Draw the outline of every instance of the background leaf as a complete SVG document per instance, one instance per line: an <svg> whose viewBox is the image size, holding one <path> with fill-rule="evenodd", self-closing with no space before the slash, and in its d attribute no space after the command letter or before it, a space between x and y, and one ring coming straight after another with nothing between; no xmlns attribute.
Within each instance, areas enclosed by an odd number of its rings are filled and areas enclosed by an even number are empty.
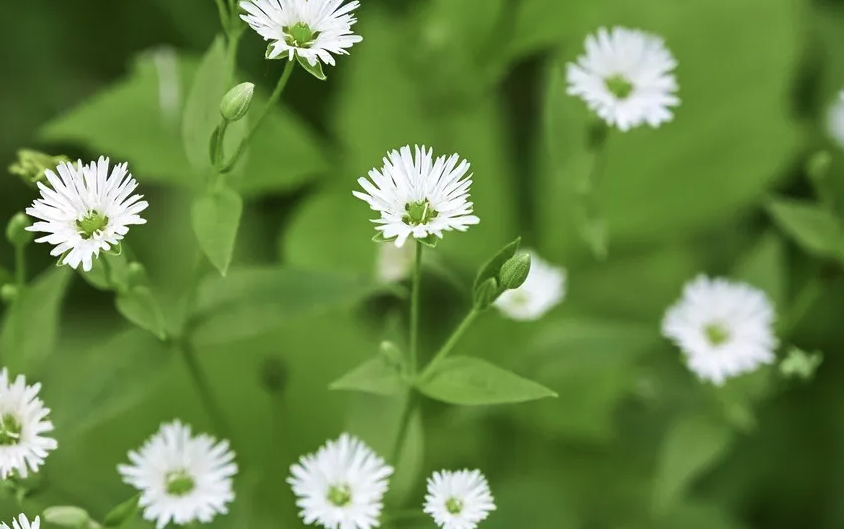
<svg viewBox="0 0 844 529"><path fill-rule="evenodd" d="M241 197L235 192L225 187L213 190L194 199L191 213L192 225L201 249L221 275L225 276L231 261L238 229L243 209L243 203Z"/></svg>

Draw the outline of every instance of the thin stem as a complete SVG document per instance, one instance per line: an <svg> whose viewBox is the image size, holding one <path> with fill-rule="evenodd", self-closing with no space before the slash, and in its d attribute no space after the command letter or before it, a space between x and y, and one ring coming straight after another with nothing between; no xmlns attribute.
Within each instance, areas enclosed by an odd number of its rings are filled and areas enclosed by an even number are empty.
<svg viewBox="0 0 844 529"><path fill-rule="evenodd" d="M395 438L389 461L391 462L394 467L397 467L402 453L402 448L404 447L412 418L416 411L418 403L418 397L415 390L411 387L405 400L403 409L399 424L399 429Z"/></svg>
<svg viewBox="0 0 844 529"><path fill-rule="evenodd" d="M15 245L15 272L16 282L19 288L24 287L26 282L26 270L25 247L24 245Z"/></svg>
<svg viewBox="0 0 844 529"><path fill-rule="evenodd" d="M228 10L223 0L216 0L216 3L221 24L224 31L228 31L230 21L229 17Z"/></svg>
<svg viewBox="0 0 844 529"><path fill-rule="evenodd" d="M220 124L218 129L215 133L214 138L214 147L212 150L212 163L216 165L220 163L224 157L224 153L223 151L225 134L229 124L229 122L223 119Z"/></svg>
<svg viewBox="0 0 844 529"><path fill-rule="evenodd" d="M219 405L215 399L209 383L206 376L202 371L196 356L196 352L192 345L186 340L182 340L179 347L186 364L190 373L191 377L195 384L201 400L217 434L227 439L231 440L230 434L231 430Z"/></svg>
<svg viewBox="0 0 844 529"><path fill-rule="evenodd" d="M419 323L420 299L421 269L423 246L422 242L416 241L415 259L412 280L412 286L410 312L410 334L409 357L409 373L414 376L418 368L418 345Z"/></svg>
<svg viewBox="0 0 844 529"><path fill-rule="evenodd" d="M438 364L444 360L457 344L459 340L480 313L480 312L473 308L467 315L450 337L443 347L439 351L424 370L422 374L422 378L432 373Z"/></svg>
<svg viewBox="0 0 844 529"><path fill-rule="evenodd" d="M295 61L291 60L287 63L280 79L258 118L243 141L242 141L233 157L225 164L219 168L219 173L226 173L232 170L236 164L245 152L247 147L272 109L274 108L290 77L295 67Z"/></svg>
<svg viewBox="0 0 844 529"><path fill-rule="evenodd" d="M607 254L607 242L604 221L602 217L596 195L596 190L603 167L609 129L602 121L592 125L588 132L587 146L591 154L591 161L589 169L583 173L577 183L576 190L578 194L577 208L578 222L581 235L590 247L594 255L601 260L605 259Z"/></svg>

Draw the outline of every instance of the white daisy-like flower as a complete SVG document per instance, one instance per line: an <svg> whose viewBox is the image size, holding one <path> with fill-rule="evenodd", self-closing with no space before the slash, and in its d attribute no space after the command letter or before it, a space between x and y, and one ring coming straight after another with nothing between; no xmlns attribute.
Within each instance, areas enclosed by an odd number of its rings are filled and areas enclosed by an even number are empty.
<svg viewBox="0 0 844 529"><path fill-rule="evenodd" d="M455 472L447 471L435 472L427 481L427 494L425 498L424 512L432 516L436 524L444 529L475 529L479 523L487 518L490 512L496 509L493 497L486 479L479 470L463 470Z"/></svg>
<svg viewBox="0 0 844 529"><path fill-rule="evenodd" d="M34 520L30 523L26 515L22 513L19 515L17 519L13 518L12 521L12 529L40 529L40 517L36 516ZM4 522L0 522L0 529L10 529L9 525Z"/></svg>
<svg viewBox="0 0 844 529"><path fill-rule="evenodd" d="M586 54L579 57L576 63L570 63L567 67L568 94L578 96L609 125L625 131L646 123L654 128L674 118L670 108L679 105L680 101L675 94L678 87L673 71L677 65L675 58L665 46L662 38L641 31L619 27L615 27L610 30L601 27L596 34L588 36L585 43Z"/></svg>
<svg viewBox="0 0 844 529"><path fill-rule="evenodd" d="M296 504L301 510L300 515L306 524L317 524L328 529L371 529L380 525L380 517L383 505L382 499L388 488L388 479L394 469L360 440L344 432L337 440L329 441L314 454L304 455L298 463L291 466L291 476L287 480L297 498Z"/></svg>
<svg viewBox="0 0 844 529"><path fill-rule="evenodd" d="M844 148L844 92L842 92L836 100L830 105L827 116L827 130L830 136L840 147Z"/></svg>
<svg viewBox="0 0 844 529"><path fill-rule="evenodd" d="M414 247L409 245L400 247L390 244L377 245L378 252L377 265L377 276L380 281L387 283L393 283L401 281L408 277L413 269L414 261Z"/></svg>
<svg viewBox="0 0 844 529"><path fill-rule="evenodd" d="M79 159L76 168L70 163L62 163L57 168L58 176L51 170L44 171L50 187L38 182L41 194L26 211L28 215L40 220L26 229L49 234L35 240L54 245L51 255L61 256L61 263L76 269L81 263L84 271L91 271L94 258L99 256L100 251L107 251L113 246L117 246L129 230L130 225L145 224L145 220L138 215L149 206L142 195L132 195L138 184L128 172L126 163L115 165L109 177L109 158L100 157L98 161L85 166Z"/></svg>
<svg viewBox="0 0 844 529"><path fill-rule="evenodd" d="M314 65L319 61L331 65L335 64L334 54L348 54L347 49L357 43L362 41L362 37L352 33L352 27L357 20L351 12L360 6L357 0L342 5L344 0L247 0L239 4L248 14L240 15L264 40L271 41L267 51L267 58L272 59L285 55L291 61L297 55L307 60L309 64Z"/></svg>
<svg viewBox="0 0 844 529"><path fill-rule="evenodd" d="M564 268L555 266L542 259L534 251L526 251L531 257L531 266L527 279L519 288L505 291L494 303L497 309L511 319L523 321L538 320L549 311L563 301L566 293L566 272Z"/></svg>
<svg viewBox="0 0 844 529"><path fill-rule="evenodd" d="M57 448L56 440L43 434L53 431L53 423L47 419L50 411L38 397L41 387L40 383L27 385L24 375L18 375L11 384L7 369L3 368L0 372L0 479L6 479L14 474L22 478L27 477L30 471L37 472L50 451Z"/></svg>
<svg viewBox="0 0 844 529"><path fill-rule="evenodd" d="M700 378L721 385L729 378L756 370L760 365L772 363L775 358L774 351L779 343L773 332L775 313L774 308L764 293L746 284L729 281L721 278L710 279L702 274L685 285L682 298L668 310L662 323L662 334L677 344L686 357L688 366Z"/></svg>
<svg viewBox="0 0 844 529"><path fill-rule="evenodd" d="M472 183L469 163L455 154L434 159L432 149L415 146L415 158L409 145L397 150L392 150L383 160L384 165L381 170L373 169L368 173L371 180L359 177L358 182L365 192L353 191L354 196L368 203L371 209L380 212L381 218L372 220L385 239L395 239L396 247L402 247L409 236L422 240L433 234L441 239L444 231L452 230L466 231L470 225L479 224L479 218L471 213L473 204L469 200L469 189Z"/></svg>
<svg viewBox="0 0 844 529"><path fill-rule="evenodd" d="M130 451L128 455L132 465L120 464L118 469L124 481L141 491L140 506L144 509L143 516L146 520L155 521L157 529L161 529L171 522L182 525L194 522L208 523L218 514L225 514L228 509L227 505L234 499L232 478L237 472L234 456L227 441L219 441L208 435L202 434L192 436L190 427L177 420L163 425L138 451Z"/></svg>

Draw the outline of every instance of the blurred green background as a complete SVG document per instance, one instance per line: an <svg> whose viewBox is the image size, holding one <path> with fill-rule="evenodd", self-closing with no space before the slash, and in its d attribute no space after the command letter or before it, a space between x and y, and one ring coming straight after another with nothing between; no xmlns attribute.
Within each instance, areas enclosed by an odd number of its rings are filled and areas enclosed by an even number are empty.
<svg viewBox="0 0 844 529"><path fill-rule="evenodd" d="M514 237L570 271L567 301L537 323L514 323L491 311L470 330L459 353L486 358L540 381L559 393L558 399L497 408L457 408L427 402L388 504L421 506L425 474L440 468L478 467L488 475L499 507L482 528L642 529L837 528L844 526L844 384L841 268L836 259L807 254L780 231L764 209L771 194L815 199L803 169L808 155L827 147L833 155L830 197L844 200L844 156L826 135L826 111L844 85L844 2L834 0L362 0L356 31L365 38L320 82L298 70L235 183L247 201L229 280L208 273L203 293L236 299L210 315L194 343L234 430L232 441L241 469L232 513L213 522L218 527L301 527L285 478L289 464L347 428L385 454L398 421L398 403L383 398L327 391L328 383L372 354L405 314L404 301L374 285L377 251L366 205L351 196L356 178L380 163L386 151L410 143L430 144L438 154L458 152L473 164L475 211L483 222L465 234L447 234L424 278L423 355L437 348L469 306L468 290L475 268ZM178 119L199 58L220 28L212 0L31 0L3 3L0 39L0 161L7 166L23 146L90 161L101 154L129 164L150 204L146 226L133 228L127 242L148 269L169 321L175 321L196 251L189 220L190 190L198 185L182 150ZM70 270L53 268L46 245L29 247L30 275L41 271L37 300L9 315L0 345L3 364L43 383L42 396L52 410L60 449L49 456L26 514L34 515L47 505L76 504L99 517L133 492L121 483L115 467L165 420L180 417L200 430L212 431L180 356L146 332L133 329L114 311L112 295L95 290ZM571 213L571 183L584 167L587 113L582 102L566 96L562 66L579 55L587 32L616 23L660 34L678 59L681 104L669 125L612 137L599 194L610 230L610 258L598 263L577 235ZM699 272L737 277L767 290L785 319L808 285L820 293L782 342L825 352L825 361L811 384L782 381L772 370L745 377L718 391L697 382L658 331L664 309L679 296L683 283ZM263 60L264 43L250 30L241 42L239 80L252 80L267 93L280 74L282 63ZM237 283L238 270L257 265L284 268L296 279L264 291ZM0 179L0 219L26 208L35 192L9 175ZM20 343L44 356L37 369L21 358ZM0 266L12 267L13 251L4 244ZM8 521L18 508L6 500L1 518ZM434 527L425 519L408 527Z"/></svg>

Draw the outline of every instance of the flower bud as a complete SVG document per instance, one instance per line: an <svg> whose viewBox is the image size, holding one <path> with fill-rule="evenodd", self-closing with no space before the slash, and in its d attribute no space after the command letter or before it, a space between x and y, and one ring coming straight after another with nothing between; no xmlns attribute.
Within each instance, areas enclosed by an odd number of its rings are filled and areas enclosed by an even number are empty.
<svg viewBox="0 0 844 529"><path fill-rule="evenodd" d="M379 347L379 352L389 365L395 367L401 367L404 362L404 358L400 349L396 345L395 343L388 341L382 341Z"/></svg>
<svg viewBox="0 0 844 529"><path fill-rule="evenodd" d="M24 214L19 212L13 216L7 225L6 233L6 237L10 244L17 248L23 247L30 243L34 238L34 234L31 232L25 229L31 225L29 218Z"/></svg>
<svg viewBox="0 0 844 529"><path fill-rule="evenodd" d="M19 291L17 287L13 284L4 284L0 289L0 298L4 303L10 304L15 301L18 295Z"/></svg>
<svg viewBox="0 0 844 529"><path fill-rule="evenodd" d="M221 101L220 106L220 112L223 118L229 122L235 122L241 120L248 112L253 98L254 90L254 84L247 82L238 85L228 91Z"/></svg>
<svg viewBox="0 0 844 529"><path fill-rule="evenodd" d="M526 280L529 274L531 266L531 254L523 253L515 256L505 262L501 269L500 275L501 285L503 289L511 290L519 288Z"/></svg>
<svg viewBox="0 0 844 529"><path fill-rule="evenodd" d="M148 276L145 268L140 262L130 262L127 268L128 284L132 287L146 285L148 284Z"/></svg>
<svg viewBox="0 0 844 529"><path fill-rule="evenodd" d="M810 179L814 181L821 181L825 179L829 172L829 169L832 163L832 157L830 153L826 151L819 151L810 157L806 165L806 171Z"/></svg>
<svg viewBox="0 0 844 529"><path fill-rule="evenodd" d="M489 278L477 286L474 293L474 308L477 310L487 310L499 296L501 292L498 285L496 278Z"/></svg>
<svg viewBox="0 0 844 529"><path fill-rule="evenodd" d="M46 522L64 527L75 528L88 527L91 520L89 514L83 509L73 506L55 506L46 508L41 515Z"/></svg>
<svg viewBox="0 0 844 529"><path fill-rule="evenodd" d="M814 375L823 360L823 354L819 352L808 353L796 347L792 347L789 352L787 357L781 361L779 366L781 374L786 378L799 378L803 380L810 380Z"/></svg>
<svg viewBox="0 0 844 529"><path fill-rule="evenodd" d="M45 178L45 170L55 170L58 165L63 162L70 162L69 158L62 156L54 156L45 154L37 151L25 149L20 149L17 154L18 158L8 169L10 173L18 176L27 183L33 184Z"/></svg>

